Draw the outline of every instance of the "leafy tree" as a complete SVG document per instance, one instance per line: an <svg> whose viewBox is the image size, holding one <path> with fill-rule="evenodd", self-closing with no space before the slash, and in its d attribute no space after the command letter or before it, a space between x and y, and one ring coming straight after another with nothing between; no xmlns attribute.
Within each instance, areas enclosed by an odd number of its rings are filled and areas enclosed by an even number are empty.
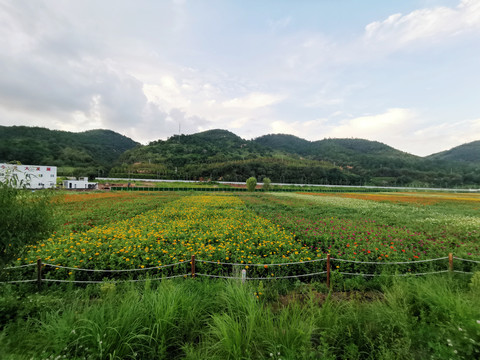
<svg viewBox="0 0 480 360"><path fill-rule="evenodd" d="M247 190L251 192L255 191L256 186L257 182L256 178L255 177L251 177L247 179L246 183L247 187Z"/></svg>
<svg viewBox="0 0 480 360"><path fill-rule="evenodd" d="M0 182L0 270L11 260L20 255L25 245L34 243L48 236L54 230L53 213L53 208L51 202L51 196L49 191L42 191L32 192L25 189L20 189L15 186L17 179L11 176L8 181Z"/></svg>
<svg viewBox="0 0 480 360"><path fill-rule="evenodd" d="M263 180L263 188L265 191L269 191L271 188L271 182L270 178L266 177L264 177Z"/></svg>

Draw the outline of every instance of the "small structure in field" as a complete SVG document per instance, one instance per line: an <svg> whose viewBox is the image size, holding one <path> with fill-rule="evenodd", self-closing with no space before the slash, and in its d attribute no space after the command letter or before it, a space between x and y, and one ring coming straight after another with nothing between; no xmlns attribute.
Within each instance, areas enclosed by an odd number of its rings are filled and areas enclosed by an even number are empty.
<svg viewBox="0 0 480 360"><path fill-rule="evenodd" d="M57 179L57 167L53 166L27 165L9 164L2 163L0 166L0 182L3 183L7 182L11 185L18 188L36 189L51 188L55 188Z"/></svg>
<svg viewBox="0 0 480 360"><path fill-rule="evenodd" d="M63 185L64 189L69 189L73 190L78 189L97 189L98 187L98 183L88 181L88 177L83 177L85 178L80 178L77 180L65 180L63 181Z"/></svg>

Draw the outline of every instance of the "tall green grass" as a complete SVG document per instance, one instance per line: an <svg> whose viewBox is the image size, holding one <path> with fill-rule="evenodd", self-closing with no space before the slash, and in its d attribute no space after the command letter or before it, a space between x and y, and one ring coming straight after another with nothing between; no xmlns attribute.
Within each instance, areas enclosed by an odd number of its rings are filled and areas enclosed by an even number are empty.
<svg viewBox="0 0 480 360"><path fill-rule="evenodd" d="M106 283L81 289L45 290L41 293L28 294L12 287L2 287L3 294L0 298L0 311L9 311L10 317L2 315L0 338L3 359L271 359L471 359L480 357L480 274L471 279L447 275L419 278L393 279L372 297L346 287L340 292L318 292L314 286L291 287L287 295L280 295L285 289L276 292L274 282L260 286L265 293L277 293L277 297L257 297L259 284L193 279L139 285Z"/></svg>

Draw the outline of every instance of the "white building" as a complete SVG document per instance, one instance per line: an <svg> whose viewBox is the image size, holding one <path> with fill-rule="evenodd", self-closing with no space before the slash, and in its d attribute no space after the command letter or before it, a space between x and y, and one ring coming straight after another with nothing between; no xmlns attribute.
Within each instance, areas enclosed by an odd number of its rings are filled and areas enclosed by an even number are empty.
<svg viewBox="0 0 480 360"><path fill-rule="evenodd" d="M63 181L63 185L64 189L97 189L98 185L98 183L88 182L88 177L84 177L77 180L65 180Z"/></svg>
<svg viewBox="0 0 480 360"><path fill-rule="evenodd" d="M13 185L19 188L25 187L29 189L55 188L57 179L57 167L53 166L27 165L4 164L0 164L0 182L4 183L4 182L8 181Z"/></svg>

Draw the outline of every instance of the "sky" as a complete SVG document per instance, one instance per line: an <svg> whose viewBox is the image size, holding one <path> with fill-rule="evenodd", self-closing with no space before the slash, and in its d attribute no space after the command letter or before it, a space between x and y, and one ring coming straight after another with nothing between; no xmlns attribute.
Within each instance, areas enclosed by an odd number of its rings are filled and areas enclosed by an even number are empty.
<svg viewBox="0 0 480 360"><path fill-rule="evenodd" d="M0 0L0 126L22 125L77 132L94 129L110 129L144 144L178 134L190 134L211 129L226 129L248 140L268 134L290 134L312 141L328 138L359 138L378 141L411 154L425 156L480 139L480 0L209 0L34 0Z"/></svg>

